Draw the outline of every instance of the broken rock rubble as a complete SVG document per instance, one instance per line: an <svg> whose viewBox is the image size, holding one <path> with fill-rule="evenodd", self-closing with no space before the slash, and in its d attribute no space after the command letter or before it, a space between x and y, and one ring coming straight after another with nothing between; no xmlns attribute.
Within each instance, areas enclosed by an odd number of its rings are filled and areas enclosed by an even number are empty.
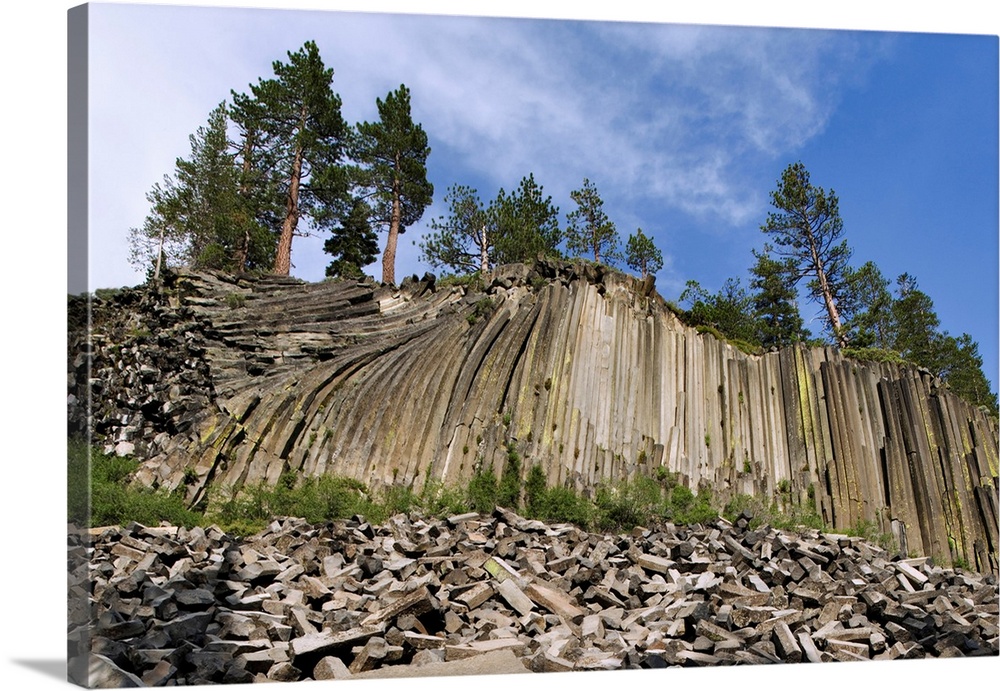
<svg viewBox="0 0 1000 691"><path fill-rule="evenodd" d="M92 682L130 680L149 685L236 683L418 674L421 667L440 675L463 672L472 657L481 661L476 673L519 671L539 672L998 655L998 603L996 577L934 566L928 559L897 558L859 538L815 532L792 534L768 528L750 529L746 514L733 525L721 518L705 526L664 525L620 535L591 534L569 524L548 525L499 509L490 515L467 514L440 521L401 514L376 527L357 517L316 526L294 518L275 520L264 532L240 541L217 529L129 526L93 530L71 546L72 600L87 622L70 630L70 641L90 641Z"/></svg>

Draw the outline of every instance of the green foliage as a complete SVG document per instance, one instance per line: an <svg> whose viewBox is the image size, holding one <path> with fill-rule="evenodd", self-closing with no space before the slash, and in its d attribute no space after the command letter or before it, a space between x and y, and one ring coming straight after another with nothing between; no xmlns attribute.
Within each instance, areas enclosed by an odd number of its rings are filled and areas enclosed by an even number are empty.
<svg viewBox="0 0 1000 691"><path fill-rule="evenodd" d="M671 494L672 503L683 501L683 505L668 505L667 515L672 521L682 524L702 524L717 518L719 513L713 504L713 494L708 488L699 488L697 494L689 501L690 491L677 497ZM678 487L674 489L675 494L678 489L687 489Z"/></svg>
<svg viewBox="0 0 1000 691"><path fill-rule="evenodd" d="M362 122L357 125L354 155L361 165L357 179L359 186L366 191L367 198L372 209L372 225L389 233L383 257L383 282L395 283L394 266L397 236L420 219L433 197L433 186L427 178L427 159L431 150L428 144L428 138L421 125L412 122L409 88L401 84L397 89L388 93L385 100L376 99L380 120L374 123Z"/></svg>
<svg viewBox="0 0 1000 691"><path fill-rule="evenodd" d="M721 340L737 340L755 347L759 345L757 324L754 318L752 298L741 285L739 279L727 279L719 293L711 294L696 281L690 279L680 297L681 302L689 304L689 308L683 318L685 322L702 332L711 333Z"/></svg>
<svg viewBox="0 0 1000 691"><path fill-rule="evenodd" d="M172 493L132 484L131 477L140 464L134 459L105 454L78 440L71 440L68 449L68 519L78 524L91 527L111 525L124 525L133 521L146 525L157 525L162 521L189 527L201 524L201 515L186 508L183 493Z"/></svg>
<svg viewBox="0 0 1000 691"><path fill-rule="evenodd" d="M460 488L448 486L438 480L428 480L424 484L418 497L418 505L422 511L432 516L442 516L462 513L468 510L468 505L465 498L465 492Z"/></svg>
<svg viewBox="0 0 1000 691"><path fill-rule="evenodd" d="M872 347L853 347L851 348L845 348L840 351L843 356L864 362L885 363L905 365L910 363L906 360L895 350Z"/></svg>
<svg viewBox="0 0 1000 691"><path fill-rule="evenodd" d="M550 488L546 486L545 476L541 466L535 463L530 469L524 484L525 504L523 510L527 517L544 521L573 523L583 528L587 528L592 524L595 513L594 505L587 499L568 488L559 486Z"/></svg>
<svg viewBox="0 0 1000 691"><path fill-rule="evenodd" d="M328 227L344 214L347 201L348 182L342 162L348 128L341 114L341 98L332 91L333 71L325 66L314 41L307 41L296 53L288 52L288 62L273 61L274 77L250 86L252 95L233 93L233 116L259 155L245 159L255 166L258 178L274 182L286 204L284 210L278 214L280 229L273 271L286 276L290 270L292 237L300 232L299 222L309 222L318 227Z"/></svg>
<svg viewBox="0 0 1000 691"><path fill-rule="evenodd" d="M470 274L444 274L436 281L436 285L440 288L447 288L455 286L461 286L466 288L471 291L482 292L484 287L481 273L476 271Z"/></svg>
<svg viewBox="0 0 1000 691"><path fill-rule="evenodd" d="M525 510L527 516L531 518L541 518L544 514L547 489L545 475L541 465L536 463L531 466L524 484Z"/></svg>
<svg viewBox="0 0 1000 691"><path fill-rule="evenodd" d="M995 418L998 414L998 395L992 391L983 371L983 359L979 352L978 345L968 333L956 338L943 334L941 347L943 366L941 375L955 393L974 405L984 406Z"/></svg>
<svg viewBox="0 0 1000 691"><path fill-rule="evenodd" d="M152 336L152 332L144 326L132 326L127 332L128 339L139 341L150 338Z"/></svg>
<svg viewBox="0 0 1000 691"><path fill-rule="evenodd" d="M244 306L246 297L243 293L235 292L227 293L225 300L227 305L231 309L237 309Z"/></svg>
<svg viewBox="0 0 1000 691"><path fill-rule="evenodd" d="M671 471L666 466L659 466L656 470L655 476L658 482L660 482L667 490L678 484L677 474Z"/></svg>
<svg viewBox="0 0 1000 691"><path fill-rule="evenodd" d="M67 484L67 507L68 521L80 526L89 526L90 502L90 448L85 441L70 439L68 445Z"/></svg>
<svg viewBox="0 0 1000 691"><path fill-rule="evenodd" d="M893 311L893 298L889 288L889 283L874 262L869 261L848 274L849 289L846 310L850 316L844 328L849 332L851 347L856 348L872 348L887 350L893 347L893 337L896 330L896 317Z"/></svg>
<svg viewBox="0 0 1000 691"><path fill-rule="evenodd" d="M492 298L487 297L483 297L474 304L473 310L466 318L470 325L477 323L480 318L488 318L492 313L495 306Z"/></svg>
<svg viewBox="0 0 1000 691"><path fill-rule="evenodd" d="M274 254L274 237L262 221L267 204L244 193L241 172L234 162L227 133L229 112L224 102L210 113L208 123L189 137L191 153L188 159L177 158L173 176L165 176L162 184L155 184L147 195L150 211L142 226L129 231L129 262L138 270L150 269L155 277L160 264L168 266L190 265L195 267L233 271L254 270L271 261Z"/></svg>
<svg viewBox="0 0 1000 691"><path fill-rule="evenodd" d="M750 527L755 529L763 525L768 525L778 530L815 529L825 529L822 520L816 512L814 503L804 507L795 506L782 510L776 501L768 501L762 498L749 495L738 495L727 503L723 510L722 515L731 522L735 522L744 510L749 510L753 517L750 521Z"/></svg>
<svg viewBox="0 0 1000 691"><path fill-rule="evenodd" d="M595 520L597 527L606 530L628 530L638 525L648 525L661 521L670 521L682 524L704 523L718 517L718 511L714 508L712 492L706 487L702 488L695 494L687 487L677 483L676 475L666 472L657 474L656 478L639 476L629 481L622 481L612 485L599 485L595 497Z"/></svg>
<svg viewBox="0 0 1000 691"><path fill-rule="evenodd" d="M568 224L565 233L566 244L569 252L577 255L592 254L596 263L602 262L613 265L619 259L618 244L618 235L615 225L603 210L603 202L595 186L590 180L585 178L581 188L570 193L571 198L577 205L577 209L567 215Z"/></svg>
<svg viewBox="0 0 1000 691"><path fill-rule="evenodd" d="M559 486L546 489L541 502L541 509L535 518L551 522L573 523L585 529L593 524L595 510L593 504L584 497L568 488Z"/></svg>
<svg viewBox="0 0 1000 691"><path fill-rule="evenodd" d="M852 252L842 237L843 223L839 213L839 201L833 190L827 191L811 183L810 174L801 162L787 166L770 195L774 209L760 229L774 241L773 252L779 261L786 262L789 282L793 285L806 278L809 297L824 307L828 331L841 346L846 346L846 333L837 307L844 299L850 288L850 269L848 263Z"/></svg>
<svg viewBox="0 0 1000 691"><path fill-rule="evenodd" d="M369 501L367 508L360 512L370 521L377 523L382 523L392 516L398 514L407 514L420 507L420 497L414 493L410 487L394 483L383 488L379 493L377 501Z"/></svg>
<svg viewBox="0 0 1000 691"><path fill-rule="evenodd" d="M627 241L625 259L628 266L634 270L639 271L641 278L645 279L648 275L657 273L663 266L662 252L657 248L651 239L639 227L634 235L630 235Z"/></svg>
<svg viewBox="0 0 1000 691"><path fill-rule="evenodd" d="M931 299L928 295L919 289L915 278L909 274L904 273L897 278L898 297L892 306L892 313L896 327L892 347L906 359L937 372L941 366L939 330L940 322Z"/></svg>
<svg viewBox="0 0 1000 691"><path fill-rule="evenodd" d="M696 332L699 334L709 334L721 341L726 341L726 336L713 326L700 324L695 327Z"/></svg>
<svg viewBox="0 0 1000 691"><path fill-rule="evenodd" d="M485 467L481 462L477 467L467 489L467 501L472 510L481 513L490 513L497 507L499 495L499 487L492 463Z"/></svg>
<svg viewBox="0 0 1000 691"><path fill-rule="evenodd" d="M443 197L448 207L448 215L432 220L429 224L431 231L420 241L421 259L436 267L445 267L457 272L488 272L494 255L495 236L494 228L490 226L487 212L483 207L475 189L461 185L452 185Z"/></svg>
<svg viewBox="0 0 1000 691"><path fill-rule="evenodd" d="M803 321L796 302L797 294L793 285L794 267L790 260L778 261L770 256L770 247L765 245L765 251L761 253L753 252L757 260L751 270L751 287L753 291L750 302L755 320L755 341L765 348L780 347L801 341L804 337Z"/></svg>
<svg viewBox="0 0 1000 691"><path fill-rule="evenodd" d="M331 236L324 242L323 251L335 257L324 271L327 277L338 277L350 279L360 279L364 277L363 268L375 261L379 249L376 231L372 229L369 219L372 213L371 209L363 199L355 198L352 203L350 212L342 222L331 229Z"/></svg>
<svg viewBox="0 0 1000 691"><path fill-rule="evenodd" d="M285 474L276 485L270 486L263 482L245 486L238 492L227 489L217 490L217 500L209 518L217 522L225 530L238 534L248 534L259 531L277 516L297 516L311 522L319 523L354 514L370 516L377 505L368 499L364 486L356 481L332 476L306 477L297 482L294 474Z"/></svg>
<svg viewBox="0 0 1000 691"><path fill-rule="evenodd" d="M892 307L895 327L894 349L904 358L926 368L945 381L954 392L974 405L984 406L996 417L998 410L997 395L992 390L982 370L983 362L977 343L966 333L957 338L939 330L940 322L929 296L918 289L916 279L907 273L897 278L898 296Z"/></svg>
<svg viewBox="0 0 1000 691"><path fill-rule="evenodd" d="M859 519L846 531L846 535L859 537L868 542L879 545L881 548L889 552L897 552L899 548L892 534L880 531L879 527L872 521L863 519Z"/></svg>
<svg viewBox="0 0 1000 691"><path fill-rule="evenodd" d="M545 196L541 185L537 184L531 172L520 181L517 189L508 195L501 189L490 207L489 213L494 230L495 242L495 255L493 260L497 265L517 262L528 263L533 261L539 256L559 256L558 246L564 237L558 223L559 208L553 205L551 196Z"/></svg>
<svg viewBox="0 0 1000 691"><path fill-rule="evenodd" d="M123 292L121 288L96 288L93 293L93 297L99 300L108 301L112 299Z"/></svg>
<svg viewBox="0 0 1000 691"><path fill-rule="evenodd" d="M445 198L449 209L447 214L429 223L432 230L420 243L421 258L434 266L446 267L458 272L467 271L479 271L484 273L499 264L533 261L539 254L548 256L558 254L557 247L563 237L558 225L558 208L553 206L550 197L545 197L541 186L535 182L533 174L528 174L513 193L508 194L502 189L488 207L484 207L475 189L461 185L452 185Z"/></svg>
<svg viewBox="0 0 1000 691"><path fill-rule="evenodd" d="M611 485L602 485L597 488L595 499L598 513L597 522L599 529L622 529L627 530L647 522L655 515L659 514L658 509L662 497L661 486L653 479L639 476L632 481L624 481Z"/></svg>
<svg viewBox="0 0 1000 691"><path fill-rule="evenodd" d="M502 472L497 494L497 504L517 511L520 505L521 481L521 473L522 467L521 458L513 442L509 442L507 446L507 458Z"/></svg>
<svg viewBox="0 0 1000 691"><path fill-rule="evenodd" d="M727 343L735 347L745 354L752 355L763 355L764 349L759 345L738 339L728 338L730 339L726 339Z"/></svg>

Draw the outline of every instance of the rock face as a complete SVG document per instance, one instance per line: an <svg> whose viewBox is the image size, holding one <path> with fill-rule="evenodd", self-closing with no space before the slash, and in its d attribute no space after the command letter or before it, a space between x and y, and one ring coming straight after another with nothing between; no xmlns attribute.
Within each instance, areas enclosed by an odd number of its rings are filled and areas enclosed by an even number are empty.
<svg viewBox="0 0 1000 691"><path fill-rule="evenodd" d="M960 400L926 372L891 364L846 360L834 349L790 348L756 357L682 324L649 283L598 267L541 262L501 268L484 291L438 286L431 275L409 278L398 288L351 282L306 283L285 279L183 273L170 276L160 291L132 290L94 304L93 337L78 336L70 372L70 428L87 426L83 402L91 391L93 431L111 448L146 460L139 477L148 484L174 488L187 484L190 502L204 500L208 486L274 482L285 472L342 474L372 485L467 480L482 462L501 472L508 444L515 444L527 465L540 464L550 482L587 492L597 484L668 468L693 489L706 482L722 500L740 493L771 497L789 506L813 502L826 523L844 531L864 520L895 536L904 552L963 562L981 571L998 571L998 439L996 419Z"/></svg>
<svg viewBox="0 0 1000 691"><path fill-rule="evenodd" d="M928 558L900 559L858 538L813 532L799 535L749 526L745 515L733 525L720 518L707 526L655 526L617 535L588 533L570 525L546 525L500 509L491 514L432 520L400 514L378 527L358 517L318 526L282 518L257 535L240 542L215 529L132 526L95 529L75 547L85 559L70 585L88 607L71 630L70 657L87 663L77 682L90 686L186 685L211 683L594 670L982 656L999 655L996 577L933 566Z"/></svg>

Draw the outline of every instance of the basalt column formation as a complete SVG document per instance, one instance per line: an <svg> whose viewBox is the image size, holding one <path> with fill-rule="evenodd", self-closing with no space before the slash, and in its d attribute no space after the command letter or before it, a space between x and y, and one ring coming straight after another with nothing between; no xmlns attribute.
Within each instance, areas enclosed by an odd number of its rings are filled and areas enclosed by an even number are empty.
<svg viewBox="0 0 1000 691"><path fill-rule="evenodd" d="M765 496L792 506L812 503L828 525L844 530L865 521L895 535L904 552L966 563L982 571L997 571L997 422L985 412L962 401L928 373L901 365L852 361L833 349L790 348L755 356L683 324L647 282L594 266L541 262L500 268L482 290L436 284L432 276L408 278L398 289L367 282L307 282L204 273L173 273L159 289L135 289L94 307L95 321L85 356L71 365L71 400L86 400L85 382L93 388L93 429L111 447L146 460L138 476L144 483L169 488L185 486L192 503L205 499L209 487L276 481L284 473L347 475L372 486L394 483L465 482L482 464L500 473L512 444L528 466L540 463L550 482L589 492L598 484L668 469L693 489L707 484L721 501L738 494Z"/></svg>

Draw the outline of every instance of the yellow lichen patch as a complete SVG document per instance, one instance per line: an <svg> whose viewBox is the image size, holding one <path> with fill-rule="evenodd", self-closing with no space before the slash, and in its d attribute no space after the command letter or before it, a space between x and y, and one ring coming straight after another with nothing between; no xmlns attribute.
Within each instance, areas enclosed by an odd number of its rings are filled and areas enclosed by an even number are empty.
<svg viewBox="0 0 1000 691"><path fill-rule="evenodd" d="M208 443L208 441L212 436L216 430L218 418L215 416L211 416L202 427L199 434L200 443L203 445Z"/></svg>

